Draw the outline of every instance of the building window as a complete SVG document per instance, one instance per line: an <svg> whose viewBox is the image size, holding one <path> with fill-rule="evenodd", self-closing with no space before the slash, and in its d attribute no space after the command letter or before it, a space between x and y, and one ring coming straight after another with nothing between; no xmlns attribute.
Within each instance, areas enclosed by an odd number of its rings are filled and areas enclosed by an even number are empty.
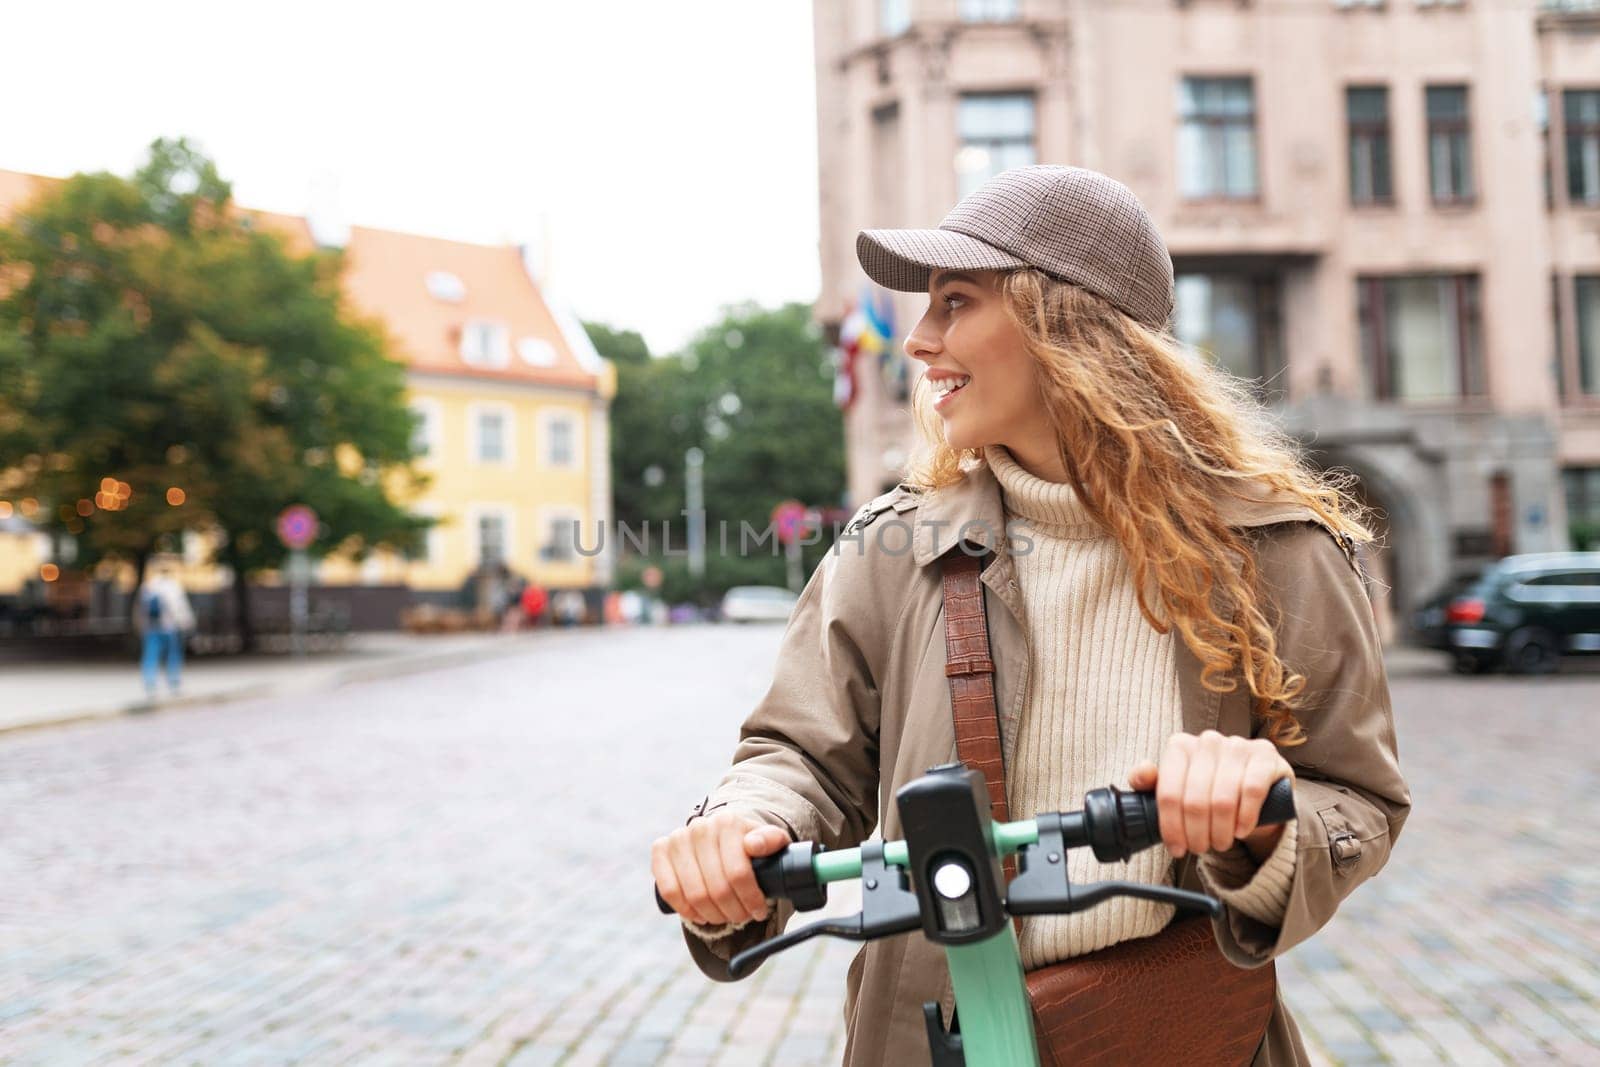
<svg viewBox="0 0 1600 1067"><path fill-rule="evenodd" d="M509 332L504 324L485 320L470 320L462 327L461 342L461 355L464 362L473 366L502 370L510 364Z"/></svg>
<svg viewBox="0 0 1600 1067"><path fill-rule="evenodd" d="M893 37L904 33L909 27L911 21L910 0L880 0L880 28L883 35Z"/></svg>
<svg viewBox="0 0 1600 1067"><path fill-rule="evenodd" d="M544 464L549 467L560 468L576 468L579 464L579 422L572 414L565 412L550 412L544 416Z"/></svg>
<svg viewBox="0 0 1600 1067"><path fill-rule="evenodd" d="M1569 522L1600 525L1600 467L1573 467L1563 469L1562 476Z"/></svg>
<svg viewBox="0 0 1600 1067"><path fill-rule="evenodd" d="M1468 91L1467 86L1430 86L1425 89L1431 191L1434 204L1447 205L1470 202L1474 196L1471 155Z"/></svg>
<svg viewBox="0 0 1600 1067"><path fill-rule="evenodd" d="M1357 205L1388 204L1393 203L1387 87L1349 87L1346 92L1351 203Z"/></svg>
<svg viewBox="0 0 1600 1067"><path fill-rule="evenodd" d="M511 450L511 417L508 410L501 408L477 409L474 418L474 455L479 463L503 464L510 462Z"/></svg>
<svg viewBox="0 0 1600 1067"><path fill-rule="evenodd" d="M429 564L439 560L438 544L436 539L438 535L438 527L436 523L421 534L414 545L403 552L402 557L405 562L420 564Z"/></svg>
<svg viewBox="0 0 1600 1067"><path fill-rule="evenodd" d="M1257 382L1257 395L1266 401L1279 401L1283 397L1279 283L1275 276L1237 273L1178 273L1176 283L1175 333L1179 340L1237 376Z"/></svg>
<svg viewBox="0 0 1600 1067"><path fill-rule="evenodd" d="M461 303L466 296L464 284L457 275L444 271L432 271L425 275L425 286L430 295L441 301L449 303Z"/></svg>
<svg viewBox="0 0 1600 1067"><path fill-rule="evenodd" d="M1546 209L1554 207L1554 179L1552 159L1552 136L1550 118L1550 101L1548 91L1542 87L1535 91L1533 98L1533 110L1535 122L1540 134L1541 152L1541 169Z"/></svg>
<svg viewBox="0 0 1600 1067"><path fill-rule="evenodd" d="M967 22L1006 21L1017 19L1019 13L1017 0L959 0L958 9L960 20Z"/></svg>
<svg viewBox="0 0 1600 1067"><path fill-rule="evenodd" d="M961 97L958 109L958 133L961 144L957 157L958 195L963 198L987 180L1003 171L1035 163L1035 114L1034 97L1030 94L966 94Z"/></svg>
<svg viewBox="0 0 1600 1067"><path fill-rule="evenodd" d="M1561 305L1561 277L1557 272L1550 275L1550 285L1549 294L1553 342L1552 349L1552 368L1556 381L1558 397L1564 400L1568 398L1569 390L1566 373L1566 346L1564 332L1565 323Z"/></svg>
<svg viewBox="0 0 1600 1067"><path fill-rule="evenodd" d="M1580 275L1575 278L1575 297L1577 337L1577 351L1579 359L1579 381L1582 392L1589 395L1600 394L1600 275Z"/></svg>
<svg viewBox="0 0 1600 1067"><path fill-rule="evenodd" d="M440 427L441 414L437 404L431 401L414 400L409 407L415 421L411 440L413 453L420 458L436 457L441 440Z"/></svg>
<svg viewBox="0 0 1600 1067"><path fill-rule="evenodd" d="M1563 94L1568 196L1573 203L1600 205L1600 90L1567 90Z"/></svg>
<svg viewBox="0 0 1600 1067"><path fill-rule="evenodd" d="M403 558L407 563L427 564L436 563L442 559L440 538L444 535L440 522L434 521L419 538L415 545L403 553ZM416 515L437 520L439 513L438 505L423 503L414 508Z"/></svg>
<svg viewBox="0 0 1600 1067"><path fill-rule="evenodd" d="M506 562L508 543L508 521L505 513L486 511L478 514L476 525L478 552L478 561L480 565L489 565Z"/></svg>
<svg viewBox="0 0 1600 1067"><path fill-rule="evenodd" d="M1416 275L1358 278L1358 301L1363 359L1374 396L1379 399L1418 400L1445 399L1482 395L1486 392L1482 364L1478 277L1474 275Z"/></svg>
<svg viewBox="0 0 1600 1067"><path fill-rule="evenodd" d="M1258 195L1253 84L1250 78L1185 78L1181 80L1179 90L1180 133L1178 150L1180 191L1189 199L1251 199Z"/></svg>
<svg viewBox="0 0 1600 1067"><path fill-rule="evenodd" d="M546 534L540 550L541 559L551 562L569 562L577 558L577 536L580 518L576 513L561 512L548 515L545 521Z"/></svg>
<svg viewBox="0 0 1600 1067"><path fill-rule="evenodd" d="M872 169L872 219L884 220L880 225L893 226L904 211L903 168L899 104L895 101L875 107L872 112L872 136L870 165Z"/></svg>
<svg viewBox="0 0 1600 1067"><path fill-rule="evenodd" d="M557 352L553 344L546 339L534 337L522 337L517 344L518 353L524 363L531 366L544 367L553 366L558 362Z"/></svg>

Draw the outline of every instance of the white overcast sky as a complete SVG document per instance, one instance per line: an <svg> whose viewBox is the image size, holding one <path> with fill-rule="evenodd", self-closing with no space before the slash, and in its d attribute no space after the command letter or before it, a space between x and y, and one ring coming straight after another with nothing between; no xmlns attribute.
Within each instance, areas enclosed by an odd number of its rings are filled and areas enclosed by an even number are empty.
<svg viewBox="0 0 1600 1067"><path fill-rule="evenodd" d="M393 3L228 0L75 3L6 4L4 60L0 62L0 168L62 176L80 170L131 171L156 136L191 136L216 160L242 205L299 214L331 202L345 222L489 243L550 241L551 289L583 316L642 331L655 352L676 348L729 302L813 300L818 286L816 140L810 4L802 0L620 0Z"/></svg>

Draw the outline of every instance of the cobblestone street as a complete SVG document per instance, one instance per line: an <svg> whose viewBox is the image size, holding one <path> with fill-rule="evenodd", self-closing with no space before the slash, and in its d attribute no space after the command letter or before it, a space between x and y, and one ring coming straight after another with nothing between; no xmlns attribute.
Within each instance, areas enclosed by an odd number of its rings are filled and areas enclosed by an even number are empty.
<svg viewBox="0 0 1600 1067"><path fill-rule="evenodd" d="M733 986L708 983L689 962L676 926L650 903L648 848L722 772L744 712L768 687L779 627L678 627L667 629L552 632L511 658L271 702L233 703L0 736L0 1061L22 1064L634 1064L801 1065L839 1062L843 974L856 946L835 943L794 951ZM1402 754L1417 804L1388 871L1354 895L1328 930L1281 961L1279 971L1312 1051L1323 1063L1600 1063L1600 865L1595 864L1600 672L1577 670L1550 679L1461 678L1412 655L1393 678Z"/></svg>

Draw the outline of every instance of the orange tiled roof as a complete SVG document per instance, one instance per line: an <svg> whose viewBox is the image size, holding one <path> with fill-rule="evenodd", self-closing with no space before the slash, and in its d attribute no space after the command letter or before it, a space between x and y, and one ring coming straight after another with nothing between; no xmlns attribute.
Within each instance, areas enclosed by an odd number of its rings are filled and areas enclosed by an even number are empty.
<svg viewBox="0 0 1600 1067"><path fill-rule="evenodd" d="M486 246L355 226L346 245L346 289L354 304L384 321L414 370L510 381L533 381L582 387L593 385L597 376L581 364L555 316L524 267L520 251L514 246ZM502 370L470 366L460 356L462 328L471 320L491 320L507 327L512 351L509 365ZM554 365L536 367L525 362L516 348L524 337L546 341L554 350ZM464 292L459 303L441 299L428 291L427 278L433 272L446 272L460 281Z"/></svg>
<svg viewBox="0 0 1600 1067"><path fill-rule="evenodd" d="M60 180L24 173L0 169L0 221L8 219L20 208L45 189L54 185Z"/></svg>
<svg viewBox="0 0 1600 1067"><path fill-rule="evenodd" d="M395 355L416 371L493 380L601 389L600 372L574 345L586 345L586 339L570 337L574 327L565 328L524 267L520 250L514 246L487 246L385 230L354 227L347 241L344 288L355 309L382 321L396 347ZM505 326L512 347L509 365L499 369L468 365L461 356L461 333L474 319L491 321ZM294 254L307 254L317 247L308 222L304 217L242 208L259 227L279 235ZM62 180L0 169L0 220L7 219L31 198ZM434 273L447 273L459 280L463 291L460 301L443 300L429 291L427 278ZM535 365L523 360L518 343L527 338L545 342L554 359L547 365Z"/></svg>

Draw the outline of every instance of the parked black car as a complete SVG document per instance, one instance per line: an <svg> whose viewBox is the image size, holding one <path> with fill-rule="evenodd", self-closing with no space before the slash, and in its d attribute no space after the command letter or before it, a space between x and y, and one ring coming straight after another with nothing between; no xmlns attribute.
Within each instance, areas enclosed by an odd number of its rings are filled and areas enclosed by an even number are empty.
<svg viewBox="0 0 1600 1067"><path fill-rule="evenodd" d="M1444 631L1447 648L1453 653L1456 670L1476 674L1502 665L1510 673L1550 673L1558 670L1562 654L1600 653L1600 552L1532 554L1506 557L1487 569L1480 578L1452 597L1445 608Z"/></svg>
<svg viewBox="0 0 1600 1067"><path fill-rule="evenodd" d="M1446 620L1448 608L1451 602L1471 591L1482 580L1483 572L1482 568L1475 568L1451 579L1417 607L1412 614L1412 626L1418 643L1426 647L1447 651L1451 650L1449 630Z"/></svg>

